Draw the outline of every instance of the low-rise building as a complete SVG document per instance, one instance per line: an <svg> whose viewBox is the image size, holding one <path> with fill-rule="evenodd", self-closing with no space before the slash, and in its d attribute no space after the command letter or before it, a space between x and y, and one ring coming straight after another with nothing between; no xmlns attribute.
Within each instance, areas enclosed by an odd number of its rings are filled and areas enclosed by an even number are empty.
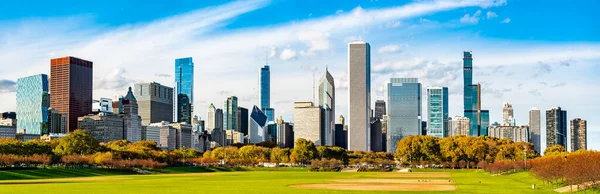
<svg viewBox="0 0 600 194"><path fill-rule="evenodd" d="M78 128L88 130L91 136L101 142L108 142L123 139L124 135L123 133L124 129L123 119L119 116L108 113L100 113L97 115L89 115L78 118Z"/></svg>

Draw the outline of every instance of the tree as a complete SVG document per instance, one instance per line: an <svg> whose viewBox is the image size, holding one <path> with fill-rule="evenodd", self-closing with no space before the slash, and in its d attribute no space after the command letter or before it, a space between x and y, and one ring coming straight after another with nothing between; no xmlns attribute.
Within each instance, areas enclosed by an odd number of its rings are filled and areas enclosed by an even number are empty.
<svg viewBox="0 0 600 194"><path fill-rule="evenodd" d="M78 129L70 133L66 136L60 139L58 146L52 151L58 155L65 155L82 154L80 155L92 154L99 150L100 145L97 140L90 135L87 130Z"/></svg>
<svg viewBox="0 0 600 194"><path fill-rule="evenodd" d="M291 162L294 163L300 163L305 164L307 163L316 157L317 151L315 146L313 142L307 140L302 138L300 138L296 140L294 148L292 151L291 158Z"/></svg>
<svg viewBox="0 0 600 194"><path fill-rule="evenodd" d="M278 167L279 163L285 163L289 162L290 158L290 149L288 148L280 148L276 147L271 150L271 154L270 157L271 161L277 164Z"/></svg>
<svg viewBox="0 0 600 194"><path fill-rule="evenodd" d="M545 149L544 154L544 156L554 156L563 155L567 152L565 148L566 147L560 146L562 145L555 144Z"/></svg>

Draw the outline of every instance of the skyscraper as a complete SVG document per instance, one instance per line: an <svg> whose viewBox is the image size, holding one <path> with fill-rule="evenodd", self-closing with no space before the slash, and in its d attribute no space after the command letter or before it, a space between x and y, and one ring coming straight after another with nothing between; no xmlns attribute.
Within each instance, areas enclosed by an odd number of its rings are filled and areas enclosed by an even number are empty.
<svg viewBox="0 0 600 194"><path fill-rule="evenodd" d="M51 59L50 76L50 83L49 88L50 94L50 106L58 110L60 114L67 114L68 120L67 127L69 132L75 130L78 124L78 117L86 115L92 112L93 69L93 62L69 56L66 57Z"/></svg>
<svg viewBox="0 0 600 194"><path fill-rule="evenodd" d="M182 122L187 124L191 124L192 120L192 107L191 102L187 95L185 94L177 94L177 105L176 112L173 113L177 115L177 119L176 121L180 123Z"/></svg>
<svg viewBox="0 0 600 194"><path fill-rule="evenodd" d="M123 134L125 136L122 138L131 142L136 142L142 140L142 131L141 118L138 114L139 107L137 103L137 100L133 94L131 86L130 88L129 86L127 95L119 100L123 107L123 112L120 113L120 115L123 120L123 125L124 129Z"/></svg>
<svg viewBox="0 0 600 194"><path fill-rule="evenodd" d="M215 128L215 115L216 111L215 106L211 103L208 108L207 115L207 126L206 128L208 132L213 131L211 130Z"/></svg>
<svg viewBox="0 0 600 194"><path fill-rule="evenodd" d="M288 122L283 121L282 117L279 118L277 122L277 138L276 142L279 147L288 148L293 148L294 142L293 126Z"/></svg>
<svg viewBox="0 0 600 194"><path fill-rule="evenodd" d="M546 113L546 148L557 144L567 148L567 112L559 107L554 107L547 110Z"/></svg>
<svg viewBox="0 0 600 194"><path fill-rule="evenodd" d="M368 42L361 41L350 42L348 46L348 79L349 77L348 88L348 118L349 122L348 127L348 150L365 151L369 151L371 146L370 143L370 109L371 83L370 60L370 46Z"/></svg>
<svg viewBox="0 0 600 194"><path fill-rule="evenodd" d="M384 100L377 100L375 103L375 113L374 117L379 119L383 119L383 115L386 115L386 104Z"/></svg>
<svg viewBox="0 0 600 194"><path fill-rule="evenodd" d="M464 135L469 135L470 129L470 123L469 118L466 117L456 116L454 117L453 117L451 122L452 128L451 128L453 136Z"/></svg>
<svg viewBox="0 0 600 194"><path fill-rule="evenodd" d="M28 134L35 134L37 135L48 134L48 110L50 103L48 92L48 76L44 74L40 74L17 79L16 107L17 130L24 130Z"/></svg>
<svg viewBox="0 0 600 194"><path fill-rule="evenodd" d="M428 100L427 98L428 113L428 129L427 134L433 136L442 138L448 136L448 128L447 124L449 115L448 100L448 87L428 87L427 92Z"/></svg>
<svg viewBox="0 0 600 194"><path fill-rule="evenodd" d="M571 152L578 151L576 150L582 149L587 150L587 121L579 118L576 118L570 121L570 136L571 134L570 141L571 143L570 148Z"/></svg>
<svg viewBox="0 0 600 194"><path fill-rule="evenodd" d="M422 135L421 128L422 130L421 121L421 84L419 83L417 78L391 78L387 89L388 93L387 106L388 104L387 141L388 152L395 153L396 147L396 143L400 140L409 135Z"/></svg>
<svg viewBox="0 0 600 194"><path fill-rule="evenodd" d="M224 104L223 109L224 107L223 116L223 124L224 130L233 130L237 131L239 130L237 125L238 121L237 120L237 116L238 98L235 96L230 96L224 102Z"/></svg>
<svg viewBox="0 0 600 194"><path fill-rule="evenodd" d="M237 117L239 132L244 133L242 134L247 135L248 133L248 121L249 123L248 116L248 109L241 107L238 106L237 113Z"/></svg>
<svg viewBox="0 0 600 194"><path fill-rule="evenodd" d="M224 113L222 109L216 109L215 114L215 125L213 129L217 129L222 130L224 129Z"/></svg>
<svg viewBox="0 0 600 194"><path fill-rule="evenodd" d="M325 124L323 115L324 111L320 106L316 106L311 102L294 102L294 130L295 140L302 138L312 142L317 146L325 145L325 137L324 124Z"/></svg>
<svg viewBox="0 0 600 194"><path fill-rule="evenodd" d="M163 121L173 121L173 113L172 109L173 105L173 88L165 86L155 82L149 83L143 83L135 84L134 89L134 94L136 97L139 109L139 115L141 116L143 125L148 125L151 123L157 123Z"/></svg>
<svg viewBox="0 0 600 194"><path fill-rule="evenodd" d="M324 143L329 146L333 146L335 142L335 86L334 79L330 73L329 73L327 67L326 70L319 82L318 101L318 105L322 107L324 111Z"/></svg>
<svg viewBox="0 0 600 194"><path fill-rule="evenodd" d="M252 112L250 116L249 126L249 130L248 139L249 143L258 143L266 141L266 129L265 129L267 122L267 116L256 106L254 106Z"/></svg>
<svg viewBox="0 0 600 194"><path fill-rule="evenodd" d="M193 115L194 94L194 65L193 61L191 57L175 59L175 81L176 95L173 96L178 98L177 99L178 104L176 104L178 110L181 107L189 109L183 111L184 114L178 114L179 110L173 113L179 117L175 120L179 122L186 122L191 125L191 115ZM186 114L186 111L189 111L189 114ZM183 103L178 101L183 100ZM179 118L184 117L186 118Z"/></svg>
<svg viewBox="0 0 600 194"><path fill-rule="evenodd" d="M534 149L537 153L541 153L541 127L540 110L537 108L532 108L529 112L529 117L530 137L530 143L534 144Z"/></svg>
<svg viewBox="0 0 600 194"><path fill-rule="evenodd" d="M473 84L473 72L472 55L471 51L465 51L463 59L464 93L464 116L470 119L470 135L473 136L487 135L487 129L489 125L489 111L485 110L481 110L481 84Z"/></svg>
<svg viewBox="0 0 600 194"><path fill-rule="evenodd" d="M268 120L269 121L274 121L274 113L270 106L270 66L266 65L259 69L259 94L260 106L261 110L267 114Z"/></svg>
<svg viewBox="0 0 600 194"><path fill-rule="evenodd" d="M513 113L513 108L511 104L507 103L503 103L503 125L506 126L515 126L515 121Z"/></svg>

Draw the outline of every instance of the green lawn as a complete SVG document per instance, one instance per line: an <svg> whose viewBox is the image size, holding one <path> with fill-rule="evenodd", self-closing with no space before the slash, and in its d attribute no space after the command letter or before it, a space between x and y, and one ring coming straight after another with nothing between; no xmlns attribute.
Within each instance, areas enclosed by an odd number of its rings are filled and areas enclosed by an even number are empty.
<svg viewBox="0 0 600 194"><path fill-rule="evenodd" d="M308 172L304 169L280 169L275 172L270 169L210 169L188 168L167 168L158 175L121 175L130 172L116 171L109 171L97 169L79 169L75 170L55 169L22 170L0 171L0 180L15 179L51 178L85 176L101 176L110 180L64 180L51 183L5 184L0 184L0 193L84 193L88 194L129 193L240 193L246 194L259 193L308 193L312 194L325 193L365 193L365 191L346 191L315 189L303 189L287 187L288 185L318 183L332 183L328 180L337 179L378 179L380 174L391 174L397 172L379 173L329 172ZM527 172L516 173L511 175L493 176L479 170L443 170L451 174L451 178L430 178L434 179L451 179L459 189L455 191L433 192L422 191L417 193L508 193L512 194L523 193L554 193L550 187L542 185L541 181L534 178ZM385 191L372 191L368 193L400 193ZM537 189L533 190L530 185L537 184ZM183 175L174 173L188 173ZM416 193L411 191L406 193Z"/></svg>

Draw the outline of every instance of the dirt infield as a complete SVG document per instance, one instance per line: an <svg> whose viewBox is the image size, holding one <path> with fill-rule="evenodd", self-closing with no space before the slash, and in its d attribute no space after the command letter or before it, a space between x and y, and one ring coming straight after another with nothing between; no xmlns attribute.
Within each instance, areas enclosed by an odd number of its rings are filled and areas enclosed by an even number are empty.
<svg viewBox="0 0 600 194"><path fill-rule="evenodd" d="M228 175L236 175L241 173L235 172L219 172L217 173L190 173L172 174L167 174L149 175L152 176L156 176L173 177L187 177L204 176L211 176L218 175L226 173Z"/></svg>
<svg viewBox="0 0 600 194"><path fill-rule="evenodd" d="M422 185L400 184L304 184L302 185L291 185L290 187L294 188L313 189L345 190L368 191L451 191L456 190L456 186L452 185Z"/></svg>
<svg viewBox="0 0 600 194"><path fill-rule="evenodd" d="M374 177L396 178L447 178L451 177L450 173L444 172L409 172L407 173L403 172L400 172L396 173L389 173L374 175Z"/></svg>
<svg viewBox="0 0 600 194"><path fill-rule="evenodd" d="M83 177L81 178L71 178L51 179L31 180L9 181L0 181L0 185L5 185L26 184L40 184L59 183L71 183L80 182L99 181L120 180L129 180L133 178L127 178L105 177Z"/></svg>
<svg viewBox="0 0 600 194"><path fill-rule="evenodd" d="M446 185L452 185L453 181L449 180L435 179L431 180L413 179L342 179L338 180L330 180L331 182L342 183L391 183L412 184L434 184L439 185L437 184Z"/></svg>

